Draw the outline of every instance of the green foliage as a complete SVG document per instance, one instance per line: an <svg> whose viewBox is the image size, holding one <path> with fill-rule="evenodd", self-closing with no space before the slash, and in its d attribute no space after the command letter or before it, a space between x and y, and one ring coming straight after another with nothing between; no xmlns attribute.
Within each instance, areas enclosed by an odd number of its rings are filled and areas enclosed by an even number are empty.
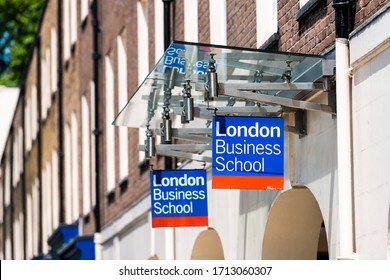
<svg viewBox="0 0 390 280"><path fill-rule="evenodd" d="M42 8L45 1L43 0L0 0L0 85L12 86L16 86L20 84L26 66L27 66L31 45L33 43Z"/></svg>

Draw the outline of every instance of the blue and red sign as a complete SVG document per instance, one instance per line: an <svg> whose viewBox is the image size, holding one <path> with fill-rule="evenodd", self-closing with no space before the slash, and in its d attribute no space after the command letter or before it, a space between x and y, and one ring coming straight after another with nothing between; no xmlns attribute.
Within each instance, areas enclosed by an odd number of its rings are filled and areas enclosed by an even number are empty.
<svg viewBox="0 0 390 280"><path fill-rule="evenodd" d="M207 182L206 170L155 170L150 172L150 179L152 222L152 227L174 227L197 226L208 226Z"/></svg>
<svg viewBox="0 0 390 280"><path fill-rule="evenodd" d="M212 175L212 188L221 189L255 189L264 190L269 189L278 190L283 189L284 183L284 118L278 118L242 117L224 116L214 116L213 120Z"/></svg>

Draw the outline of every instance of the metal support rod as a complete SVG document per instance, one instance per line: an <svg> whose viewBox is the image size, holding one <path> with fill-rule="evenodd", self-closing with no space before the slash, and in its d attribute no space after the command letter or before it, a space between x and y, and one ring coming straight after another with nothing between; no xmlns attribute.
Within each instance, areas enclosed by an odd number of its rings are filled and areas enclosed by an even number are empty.
<svg viewBox="0 0 390 280"><path fill-rule="evenodd" d="M228 85L219 84L220 95L224 95L226 96L239 98L249 100L256 102L271 104L275 104L287 107L306 110L322 112L326 113L335 114L335 113L332 107L324 104L320 104L301 100L297 100L289 98L274 96L263 94L258 93L250 91L243 91L237 90L236 86L232 87ZM287 83L284 85L292 85Z"/></svg>

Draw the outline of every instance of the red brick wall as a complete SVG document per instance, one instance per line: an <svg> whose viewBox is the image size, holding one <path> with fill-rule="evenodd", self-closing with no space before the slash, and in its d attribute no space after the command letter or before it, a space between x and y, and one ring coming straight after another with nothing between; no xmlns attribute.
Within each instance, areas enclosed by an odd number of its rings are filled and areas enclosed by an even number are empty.
<svg viewBox="0 0 390 280"><path fill-rule="evenodd" d="M182 0L175 0L177 1L172 1L172 5L174 5L173 12L174 10L173 17L173 24L172 22L173 28L173 35L172 33L173 40L184 41L184 1Z"/></svg>
<svg viewBox="0 0 390 280"><path fill-rule="evenodd" d="M198 41L201 43L210 43L210 17L209 4L209 0L198 0L198 30L199 34Z"/></svg>
<svg viewBox="0 0 390 280"><path fill-rule="evenodd" d="M227 8L227 44L231 46L245 47L252 48L256 48L256 1L254 0L241 1L237 0L226 0Z"/></svg>
<svg viewBox="0 0 390 280"><path fill-rule="evenodd" d="M299 9L299 1L297 0L291 1L283 0L278 2L278 23L280 39L279 44L279 49L282 51L289 51L301 53L318 54L322 53L333 44L335 38L334 15L334 10L332 6L332 1L327 0L327 4L323 1L308 14L304 16L298 21L296 19L296 15Z"/></svg>
<svg viewBox="0 0 390 280"><path fill-rule="evenodd" d="M356 10L355 23L356 27L363 23L365 19L366 19L371 16L382 7L390 1L387 0L360 0L356 1Z"/></svg>

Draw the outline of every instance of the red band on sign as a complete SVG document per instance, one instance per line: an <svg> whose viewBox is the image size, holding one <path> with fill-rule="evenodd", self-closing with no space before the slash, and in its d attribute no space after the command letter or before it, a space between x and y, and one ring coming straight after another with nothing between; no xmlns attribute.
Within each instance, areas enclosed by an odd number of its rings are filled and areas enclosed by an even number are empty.
<svg viewBox="0 0 390 280"><path fill-rule="evenodd" d="M212 176L212 189L241 189L264 190L282 190L284 186L284 176L255 176L257 177L251 176Z"/></svg>
<svg viewBox="0 0 390 280"><path fill-rule="evenodd" d="M196 226L208 226L208 216L187 216L185 217L170 217L156 218L152 218L152 226L153 228L160 227L175 227Z"/></svg>

